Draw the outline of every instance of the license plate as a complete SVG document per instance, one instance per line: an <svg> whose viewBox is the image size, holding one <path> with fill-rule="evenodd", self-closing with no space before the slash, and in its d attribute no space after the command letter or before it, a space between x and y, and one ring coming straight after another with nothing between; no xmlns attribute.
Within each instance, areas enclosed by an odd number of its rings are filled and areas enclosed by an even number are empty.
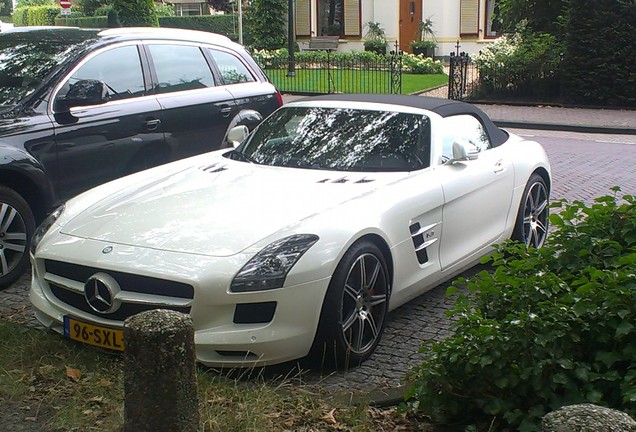
<svg viewBox="0 0 636 432"><path fill-rule="evenodd" d="M64 335L76 341L99 347L113 350L124 351L123 330L114 329L95 325L82 322L66 316L64 318Z"/></svg>

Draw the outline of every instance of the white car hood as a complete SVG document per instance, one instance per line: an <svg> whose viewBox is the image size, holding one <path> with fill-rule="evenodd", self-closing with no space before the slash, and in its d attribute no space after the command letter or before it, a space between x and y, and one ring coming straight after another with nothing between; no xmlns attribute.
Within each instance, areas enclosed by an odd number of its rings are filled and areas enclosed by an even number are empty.
<svg viewBox="0 0 636 432"><path fill-rule="evenodd" d="M210 256L229 256L240 252L264 238L290 225L345 202L408 175L407 173L348 173L262 166L233 161L218 157L211 160L202 157L199 166L195 165L176 173L130 186L113 195L94 204L64 224L60 232L68 235L113 243Z"/></svg>

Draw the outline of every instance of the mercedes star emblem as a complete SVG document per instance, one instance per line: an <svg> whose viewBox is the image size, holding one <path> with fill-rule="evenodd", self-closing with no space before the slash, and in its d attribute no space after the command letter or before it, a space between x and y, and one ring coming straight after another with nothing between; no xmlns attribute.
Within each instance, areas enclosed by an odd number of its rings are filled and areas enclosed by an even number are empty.
<svg viewBox="0 0 636 432"><path fill-rule="evenodd" d="M117 282L109 275L105 273L96 273L89 278L84 285L84 296L89 306L96 312L106 314L115 312L119 308L121 304L117 297L117 295L121 290Z"/></svg>

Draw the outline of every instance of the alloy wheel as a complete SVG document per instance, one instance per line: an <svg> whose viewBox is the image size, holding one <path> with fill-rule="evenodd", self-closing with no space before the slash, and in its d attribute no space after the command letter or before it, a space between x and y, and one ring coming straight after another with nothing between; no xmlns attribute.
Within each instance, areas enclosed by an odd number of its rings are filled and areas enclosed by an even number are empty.
<svg viewBox="0 0 636 432"><path fill-rule="evenodd" d="M388 283L384 268L377 256L367 253L359 256L353 263L347 276L343 294L341 327L345 342L351 352L360 355L373 348L380 336L386 313L386 304L388 297Z"/></svg>
<svg viewBox="0 0 636 432"><path fill-rule="evenodd" d="M19 264L27 249L27 229L26 224L21 214L13 207L6 203L0 203L0 276L8 275Z"/></svg>
<svg viewBox="0 0 636 432"><path fill-rule="evenodd" d="M542 246L547 236L547 222L549 210L548 203L548 194L545 185L541 182L535 182L528 190L525 200L523 218L523 230L524 240L527 247L531 247L538 248Z"/></svg>

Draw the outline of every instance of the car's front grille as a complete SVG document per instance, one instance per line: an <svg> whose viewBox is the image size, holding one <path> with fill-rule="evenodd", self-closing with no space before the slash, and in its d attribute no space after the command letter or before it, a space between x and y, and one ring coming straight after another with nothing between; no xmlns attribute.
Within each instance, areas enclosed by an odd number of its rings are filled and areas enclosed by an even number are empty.
<svg viewBox="0 0 636 432"><path fill-rule="evenodd" d="M57 300L83 312L107 319L121 321L133 315L144 311L156 309L168 309L188 314L191 308L191 304L194 294L194 288L190 285L184 283L120 272L51 260L45 260L46 277L50 290ZM108 313L101 313L94 310L87 302L84 292L84 285L89 278L99 273L106 274L115 280L120 289L118 296L121 300L121 304L115 311Z"/></svg>

